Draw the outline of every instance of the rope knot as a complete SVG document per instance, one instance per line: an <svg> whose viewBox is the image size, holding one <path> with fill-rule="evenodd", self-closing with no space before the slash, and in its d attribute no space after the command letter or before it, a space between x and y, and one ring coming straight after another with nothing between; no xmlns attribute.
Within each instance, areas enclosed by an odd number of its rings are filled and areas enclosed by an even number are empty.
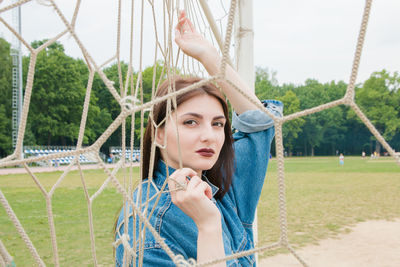
<svg viewBox="0 0 400 267"><path fill-rule="evenodd" d="M121 106L125 109L130 112L134 109L135 103L139 101L138 100L132 96L127 96L121 99Z"/></svg>
<svg viewBox="0 0 400 267"><path fill-rule="evenodd" d="M182 255L176 255L173 260L177 267L195 266L196 265L196 261L193 259L186 260Z"/></svg>

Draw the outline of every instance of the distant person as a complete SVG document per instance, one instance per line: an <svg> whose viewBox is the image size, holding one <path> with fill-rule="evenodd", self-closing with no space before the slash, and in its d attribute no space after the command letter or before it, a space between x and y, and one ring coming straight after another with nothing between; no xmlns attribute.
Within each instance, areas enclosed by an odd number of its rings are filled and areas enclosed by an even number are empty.
<svg viewBox="0 0 400 267"><path fill-rule="evenodd" d="M340 166L343 166L344 164L344 155L341 153L340 152L339 161Z"/></svg>
<svg viewBox="0 0 400 267"><path fill-rule="evenodd" d="M362 158L365 158L366 154L365 151L362 151Z"/></svg>

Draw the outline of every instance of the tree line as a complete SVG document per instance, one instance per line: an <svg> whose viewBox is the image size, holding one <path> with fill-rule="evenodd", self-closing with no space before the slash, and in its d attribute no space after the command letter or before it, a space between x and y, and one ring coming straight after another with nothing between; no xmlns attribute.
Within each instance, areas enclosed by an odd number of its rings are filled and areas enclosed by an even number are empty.
<svg viewBox="0 0 400 267"><path fill-rule="evenodd" d="M81 59L72 58L65 53L63 45L56 42L39 53L36 62L33 87L28 118L23 145L55 145L74 146L77 142L89 72L85 62ZM290 155L334 155L338 153L353 154L369 153L382 148L369 131L349 107L342 105L318 113L295 119L284 124L283 129L285 151ZM397 72L392 73L382 70L371 74L370 78L363 83L356 86L356 102L393 148L400 151L400 78ZM290 114L341 98L348 86L344 81L321 83L313 79L308 79L302 85L290 84L277 85L274 73L265 68L256 68L256 94L261 99L278 99L284 103L284 115ZM100 76L96 74L93 81L89 108L83 143L88 146L94 142L120 113L121 107L108 90ZM12 153L11 103L12 93L12 63L10 53L10 43L0 38L0 130L0 158ZM156 73L156 81L162 76L162 62L158 62L156 67L147 67L142 73L141 93L138 98L145 102L151 100L154 69ZM122 76L122 81L125 81L128 65L122 62L120 71L116 63L102 70L113 83L116 89L120 88L119 72ZM100 149L108 155L109 146L121 146L121 126ZM136 114L134 124L135 138L134 145L139 147L140 137L140 114ZM23 56L23 81L26 82L30 56ZM129 117L126 121L126 140L129 145L132 121ZM133 72L133 81L127 93L136 86L137 73ZM37 48L47 40L33 42L32 47Z"/></svg>
<svg viewBox="0 0 400 267"><path fill-rule="evenodd" d="M369 154L375 151L379 153L383 152L380 144L371 133L351 108L345 105L335 107L287 122L283 125L284 146L289 155L336 155L340 153L351 155L360 155L363 151ZM355 86L355 100L360 108L395 151L400 151L400 78L398 72L390 73L384 69L380 71L372 73L364 83ZM281 86L275 84L274 74L263 68L256 68L256 93L261 99L269 97L281 100L284 104L284 116L339 99L343 97L348 85L344 81L321 83L314 79L307 79L303 85L285 84Z"/></svg>

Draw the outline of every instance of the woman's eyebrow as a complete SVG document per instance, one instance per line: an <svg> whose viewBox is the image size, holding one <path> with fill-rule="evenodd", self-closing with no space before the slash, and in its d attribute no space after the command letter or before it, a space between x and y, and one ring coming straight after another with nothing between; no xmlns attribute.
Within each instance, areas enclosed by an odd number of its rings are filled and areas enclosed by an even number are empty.
<svg viewBox="0 0 400 267"><path fill-rule="evenodd" d="M186 116L192 116L198 118L203 118L203 116L202 115L197 113L190 112L188 113L182 114L181 117Z"/></svg>
<svg viewBox="0 0 400 267"><path fill-rule="evenodd" d="M183 114L182 113L181 117L186 116L191 116L201 119L203 119L203 116L200 114L192 112L187 113ZM226 119L224 115L221 115L213 117L213 120L222 119Z"/></svg>
<svg viewBox="0 0 400 267"><path fill-rule="evenodd" d="M213 120L224 119L226 119L224 115L219 115L221 116L217 116L213 118Z"/></svg>

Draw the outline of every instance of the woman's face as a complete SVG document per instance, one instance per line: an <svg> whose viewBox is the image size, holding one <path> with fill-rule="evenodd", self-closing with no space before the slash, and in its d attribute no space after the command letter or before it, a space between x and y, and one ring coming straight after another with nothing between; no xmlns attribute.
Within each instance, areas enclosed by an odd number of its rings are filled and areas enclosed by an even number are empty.
<svg viewBox="0 0 400 267"><path fill-rule="evenodd" d="M167 120L167 127L159 128L157 132L157 142L164 145L164 139L166 134L166 148L161 150L162 157L164 161L168 161L168 165L176 169L179 169L179 157L180 159L176 130L178 130L181 156L183 167L187 167L192 169L200 175L203 170L211 169L218 159L220 152L225 140L225 135L224 128L226 121L221 103L215 97L205 94L201 94L191 98L180 104Z"/></svg>

